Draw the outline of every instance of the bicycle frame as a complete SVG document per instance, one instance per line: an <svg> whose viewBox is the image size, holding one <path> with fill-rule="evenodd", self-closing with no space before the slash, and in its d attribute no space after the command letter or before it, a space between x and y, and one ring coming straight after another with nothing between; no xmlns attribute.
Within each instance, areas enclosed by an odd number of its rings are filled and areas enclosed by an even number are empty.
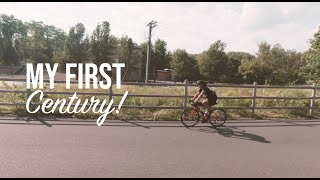
<svg viewBox="0 0 320 180"><path fill-rule="evenodd" d="M226 121L227 117L226 113L223 109L219 109L211 108L208 115L202 110L202 107L205 107L199 102L194 102L196 103L191 103L192 107L190 107L184 110L181 114L180 119L181 117L181 122L187 127L192 127L196 125L200 119L202 119L201 121L202 123L206 123L209 122L212 126L217 127L219 127L223 125ZM187 122L187 124L183 121L191 121L197 120L196 121L194 124L189 125ZM184 116L188 118L188 120L185 120ZM194 115L197 114L197 116L195 119ZM217 123L218 121L223 123ZM185 113L188 112L187 114ZM212 115L213 113L213 117Z"/></svg>
<svg viewBox="0 0 320 180"><path fill-rule="evenodd" d="M199 106L201 105L196 104L194 106L193 104L193 109L190 115L191 115L191 118L194 114L194 112L195 114L197 110L201 115L201 118L204 119L205 118L204 114L205 113L201 111Z"/></svg>

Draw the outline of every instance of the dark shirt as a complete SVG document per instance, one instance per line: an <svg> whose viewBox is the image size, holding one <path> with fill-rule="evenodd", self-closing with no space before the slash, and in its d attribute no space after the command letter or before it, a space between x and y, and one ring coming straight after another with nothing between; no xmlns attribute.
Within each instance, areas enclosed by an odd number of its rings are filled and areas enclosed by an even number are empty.
<svg viewBox="0 0 320 180"><path fill-rule="evenodd" d="M209 96L213 95L213 91L209 89L209 88L205 86L202 90L200 87L199 92L200 94L203 90L204 92L204 93L206 97L211 97Z"/></svg>

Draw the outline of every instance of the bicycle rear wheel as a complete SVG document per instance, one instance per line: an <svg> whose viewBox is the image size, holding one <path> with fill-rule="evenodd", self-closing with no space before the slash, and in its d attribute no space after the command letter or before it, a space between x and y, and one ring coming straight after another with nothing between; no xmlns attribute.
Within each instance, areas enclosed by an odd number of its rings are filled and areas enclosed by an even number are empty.
<svg viewBox="0 0 320 180"><path fill-rule="evenodd" d="M198 122L200 118L200 116L198 112L199 111L197 111L193 108L189 108L185 109L182 113L180 119L181 117L181 121L183 125L187 127L191 127L195 126Z"/></svg>
<svg viewBox="0 0 320 180"><path fill-rule="evenodd" d="M215 127L219 127L223 125L226 121L227 117L227 115L225 111L226 110L220 109L216 109L212 111L210 115L209 121L211 125Z"/></svg>

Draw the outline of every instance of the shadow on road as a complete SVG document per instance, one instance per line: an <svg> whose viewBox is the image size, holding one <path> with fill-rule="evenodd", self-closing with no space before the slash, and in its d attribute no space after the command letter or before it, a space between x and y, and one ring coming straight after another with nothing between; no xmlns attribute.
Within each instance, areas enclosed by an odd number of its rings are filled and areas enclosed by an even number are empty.
<svg viewBox="0 0 320 180"><path fill-rule="evenodd" d="M121 120L121 121L129 123L136 126L141 127L148 129L150 129L150 127L139 124L131 121L125 120Z"/></svg>
<svg viewBox="0 0 320 180"><path fill-rule="evenodd" d="M217 128L211 127L200 128L194 127L192 128L187 128L194 131L195 131L207 133L217 133L225 137L230 138L235 138L239 139L255 141L263 143L270 143L272 142L268 141L263 137L255 134L249 133L244 130L239 129L235 127L221 127Z"/></svg>
<svg viewBox="0 0 320 180"><path fill-rule="evenodd" d="M209 124L198 124L194 127L199 128L203 128L197 131L203 131L211 132L215 131L215 133L225 134L229 132L240 138L242 136L246 137L251 136L245 132L237 131L237 128L246 127L291 127L295 126L308 127L312 128L313 127L320 126L320 120L271 120L267 121L255 120L248 121L234 121L226 122L225 126L228 126L223 129L219 128L215 129ZM0 124L25 125L44 125L48 127L59 126L97 126L95 119L84 119L68 118L42 117L35 118L19 117L0 117ZM171 128L184 127L180 121L153 121L131 120L106 120L102 126L134 127L145 128L145 129L158 128L162 127L165 128ZM242 132L244 134L238 134ZM202 129L206 128L205 130Z"/></svg>
<svg viewBox="0 0 320 180"><path fill-rule="evenodd" d="M67 119L45 118L18 118L20 117L12 118L2 118L1 116L0 120L5 121L11 121L9 122L0 122L0 124L4 124L35 125L44 125L48 127L52 127L58 125L62 125L85 126L97 126L95 120L77 120ZM228 138L235 138L239 139L255 141L263 143L272 143L268 141L263 137L255 134L249 133L235 126L230 126L226 127L226 126L215 128L211 126L202 126L200 124L195 127L189 128L188 129L199 132L210 133L218 133L218 134ZM148 124L151 122L138 122L126 120L120 120L118 121L114 121L111 123L106 122L101 126L111 126L134 127L141 127L147 129L151 129L151 127L157 128L162 127L185 127L179 122L173 123L161 122L153 122L154 125ZM295 124L290 126L296 126L300 124ZM63 123L65 122L73 122L71 123ZM167 125L160 125L164 123ZM24 120L26 122L20 122ZM47 123L51 121L51 124ZM250 127L252 126L247 126Z"/></svg>

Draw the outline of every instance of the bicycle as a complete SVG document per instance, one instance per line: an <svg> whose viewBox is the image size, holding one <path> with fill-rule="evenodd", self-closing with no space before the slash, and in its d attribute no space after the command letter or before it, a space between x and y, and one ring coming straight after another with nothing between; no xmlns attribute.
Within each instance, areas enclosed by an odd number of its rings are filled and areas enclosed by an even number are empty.
<svg viewBox="0 0 320 180"><path fill-rule="evenodd" d="M181 121L184 126L188 127L192 127L196 125L199 122L200 118L202 118L202 123L206 123L208 122L214 127L219 127L223 125L226 121L227 119L227 115L225 111L225 110L218 108L220 109L215 109L215 108L210 110L208 115L205 115L204 111L200 110L203 109L205 109L201 102L193 102L193 101L189 99L189 104L191 101L191 105L194 107L190 107L184 110L181 114Z"/></svg>

